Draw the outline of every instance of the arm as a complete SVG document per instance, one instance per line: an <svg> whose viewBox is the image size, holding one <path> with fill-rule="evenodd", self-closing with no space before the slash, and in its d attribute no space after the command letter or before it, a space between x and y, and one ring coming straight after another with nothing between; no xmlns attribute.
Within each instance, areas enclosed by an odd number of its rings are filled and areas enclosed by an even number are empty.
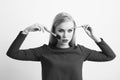
<svg viewBox="0 0 120 80"><path fill-rule="evenodd" d="M42 31L43 31L42 27L44 27L38 23L36 23L34 24L29 26L22 31L20 31L19 35L17 37L11 45L8 51L7 50L7 55L12 58L20 60L24 60L39 61L41 58L41 53L44 53L41 51L43 51L42 47L27 49L21 50L19 49L25 39L29 32Z"/></svg>
<svg viewBox="0 0 120 80"><path fill-rule="evenodd" d="M88 25L83 25L85 26L82 26L85 31L90 38L95 41L95 42L101 50L102 51L97 51L89 49L84 47L84 53L87 53L87 58L86 56L85 60L96 61L109 61L115 58L115 54L114 53L112 50L105 41L101 38L96 37L94 33L92 28Z"/></svg>
<svg viewBox="0 0 120 80"><path fill-rule="evenodd" d="M103 39L101 37L101 42L96 42L96 43L101 50L101 51L92 50L87 48L83 46L83 48L82 48L84 52L82 52L86 54L85 59L85 60L92 61L108 61L113 60L116 56L113 51Z"/></svg>
<svg viewBox="0 0 120 80"><path fill-rule="evenodd" d="M16 38L11 45L7 52L7 56L8 56L14 59L23 60L27 60L36 61L40 61L41 57L40 59L41 56L41 52L42 54L41 49L41 48L27 49L21 50L19 49L25 39L27 35L28 34L23 34L23 33L21 30L20 32Z"/></svg>

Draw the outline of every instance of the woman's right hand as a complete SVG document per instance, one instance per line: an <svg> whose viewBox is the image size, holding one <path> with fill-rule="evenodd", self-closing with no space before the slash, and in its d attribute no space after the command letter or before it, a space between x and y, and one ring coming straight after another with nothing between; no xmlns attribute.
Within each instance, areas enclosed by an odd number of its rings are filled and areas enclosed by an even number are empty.
<svg viewBox="0 0 120 80"><path fill-rule="evenodd" d="M29 26L23 30L23 34L28 34L29 32L42 31L44 32L44 28L43 30L44 26L39 24L40 23L36 23L34 24Z"/></svg>

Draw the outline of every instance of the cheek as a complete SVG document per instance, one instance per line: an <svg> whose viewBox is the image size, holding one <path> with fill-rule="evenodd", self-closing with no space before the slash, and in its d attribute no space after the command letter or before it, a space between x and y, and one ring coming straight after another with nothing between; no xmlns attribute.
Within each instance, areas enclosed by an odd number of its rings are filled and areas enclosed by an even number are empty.
<svg viewBox="0 0 120 80"><path fill-rule="evenodd" d="M58 32L57 30L55 33L56 34L59 36L60 36L61 39L63 35L63 34Z"/></svg>
<svg viewBox="0 0 120 80"><path fill-rule="evenodd" d="M57 33L57 35L58 35L62 38L63 37L63 33Z"/></svg>
<svg viewBox="0 0 120 80"><path fill-rule="evenodd" d="M72 38L73 34L73 32L71 33L69 33L69 38Z"/></svg>

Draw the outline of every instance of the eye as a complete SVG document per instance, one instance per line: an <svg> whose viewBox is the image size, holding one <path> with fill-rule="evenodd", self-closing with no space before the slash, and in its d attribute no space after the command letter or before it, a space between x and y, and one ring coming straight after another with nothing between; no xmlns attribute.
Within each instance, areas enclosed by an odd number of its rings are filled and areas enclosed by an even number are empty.
<svg viewBox="0 0 120 80"><path fill-rule="evenodd" d="M74 30L70 29L69 28L68 32L72 32Z"/></svg>
<svg viewBox="0 0 120 80"><path fill-rule="evenodd" d="M64 32L64 30L62 29L57 30L60 32Z"/></svg>

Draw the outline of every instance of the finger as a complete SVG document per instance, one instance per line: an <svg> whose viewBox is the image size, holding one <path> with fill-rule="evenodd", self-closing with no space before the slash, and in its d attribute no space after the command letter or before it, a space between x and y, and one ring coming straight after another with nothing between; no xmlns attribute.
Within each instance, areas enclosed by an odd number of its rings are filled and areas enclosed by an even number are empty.
<svg viewBox="0 0 120 80"><path fill-rule="evenodd" d="M88 24L84 26L84 29L89 30L91 30L90 26L88 25L90 24Z"/></svg>
<svg viewBox="0 0 120 80"><path fill-rule="evenodd" d="M88 27L87 30L91 31L91 27Z"/></svg>
<svg viewBox="0 0 120 80"><path fill-rule="evenodd" d="M44 30L50 33L50 31L45 27L44 26Z"/></svg>
<svg viewBox="0 0 120 80"><path fill-rule="evenodd" d="M40 31L44 32L44 31L43 27L45 26L43 26L38 23L37 22L36 26L39 30Z"/></svg>
<svg viewBox="0 0 120 80"><path fill-rule="evenodd" d="M44 32L44 27L45 26L41 27L41 31Z"/></svg>
<svg viewBox="0 0 120 80"><path fill-rule="evenodd" d="M44 30L48 31L47 30L45 26L44 27L43 26Z"/></svg>
<svg viewBox="0 0 120 80"><path fill-rule="evenodd" d="M88 28L89 26L89 24L86 24L85 27Z"/></svg>
<svg viewBox="0 0 120 80"><path fill-rule="evenodd" d="M88 26L84 25L81 27L85 30L88 28L86 27Z"/></svg>
<svg viewBox="0 0 120 80"><path fill-rule="evenodd" d="M83 27L81 28L86 29L88 25L86 24L81 26Z"/></svg>
<svg viewBox="0 0 120 80"><path fill-rule="evenodd" d="M88 27L88 29L92 34L93 31L91 27Z"/></svg>
<svg viewBox="0 0 120 80"><path fill-rule="evenodd" d="M36 24L35 28L36 26L39 30L40 31L41 31L41 27L39 23L36 23Z"/></svg>
<svg viewBox="0 0 120 80"><path fill-rule="evenodd" d="M38 31L39 29L38 28L34 28L34 31Z"/></svg>

